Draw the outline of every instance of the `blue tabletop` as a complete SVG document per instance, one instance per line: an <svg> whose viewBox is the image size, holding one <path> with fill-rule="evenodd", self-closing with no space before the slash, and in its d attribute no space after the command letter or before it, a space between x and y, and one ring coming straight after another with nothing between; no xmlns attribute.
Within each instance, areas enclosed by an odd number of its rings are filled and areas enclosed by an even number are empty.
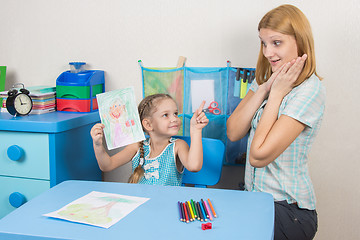
<svg viewBox="0 0 360 240"><path fill-rule="evenodd" d="M52 133L62 132L78 127L89 124L92 124L100 121L100 119L98 111L88 113L61 112L56 112L41 114L32 114L25 116L19 116L15 117L10 114L6 112L0 112L0 130L11 131L37 132Z"/></svg>
<svg viewBox="0 0 360 240"><path fill-rule="evenodd" d="M0 220L0 239L4 240L9 239L102 239L106 240L119 239L159 239L272 239L274 224L274 205L272 195L265 193L246 192L235 190L228 190L205 188L161 186L107 182L83 181L65 181L30 201ZM95 191L150 198L150 200L146 202L108 229L42 216L43 214L55 211L75 200L91 192ZM218 215L212 222L212 230L202 230L200 220L189 223L180 222L177 201L199 200L210 198Z"/></svg>

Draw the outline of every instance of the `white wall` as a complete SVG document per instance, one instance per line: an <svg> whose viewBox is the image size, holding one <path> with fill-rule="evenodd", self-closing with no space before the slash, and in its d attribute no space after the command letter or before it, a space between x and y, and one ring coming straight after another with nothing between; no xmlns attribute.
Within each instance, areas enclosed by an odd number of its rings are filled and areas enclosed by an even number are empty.
<svg viewBox="0 0 360 240"><path fill-rule="evenodd" d="M141 59L145 66L175 66L179 55L187 56L187 66L197 67L206 66L226 66L226 61L230 59L232 66L255 67L259 44L257 29L257 23L266 12L287 1L195 0L170 1L166 0L56 0L1 0L0 17L0 65L8 65L7 89L15 82L24 82L25 86L36 85L54 85L58 75L68 69L68 61L84 61L88 63L88 69L100 69L106 71L106 90L113 90L131 85L135 86L137 100L140 101L142 94L141 76L137 61ZM324 78L324 83L327 89L327 104L323 125L312 151L310 168L318 200L319 230L316 239L357 239L360 235L359 225L360 213L359 207L360 191L358 184L360 177L360 168L358 162L360 154L359 138L360 130L358 120L360 113L358 102L360 66L360 19L359 15L360 3L356 0L341 1L335 0L322 1L300 0L290 2L302 9L312 24L316 47L318 71ZM111 175L108 179L121 180L124 176ZM119 174L127 174L127 170L119 170Z"/></svg>

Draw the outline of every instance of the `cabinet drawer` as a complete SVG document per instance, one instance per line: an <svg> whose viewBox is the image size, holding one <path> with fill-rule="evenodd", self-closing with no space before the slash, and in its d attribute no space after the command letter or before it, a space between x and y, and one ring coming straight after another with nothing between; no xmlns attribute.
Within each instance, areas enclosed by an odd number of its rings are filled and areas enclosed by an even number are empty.
<svg viewBox="0 0 360 240"><path fill-rule="evenodd" d="M17 204L28 201L50 188L50 182L46 180L39 180L18 178L8 177L4 177L0 176L0 219L6 215L17 208L17 207L12 206L9 200L9 197L12 196L11 198L12 204L16 205Z"/></svg>
<svg viewBox="0 0 360 240"><path fill-rule="evenodd" d="M0 175L32 178L48 180L50 179L49 166L49 138L47 133L16 132L4 131L0 131L0 137L1 141L0 150Z"/></svg>

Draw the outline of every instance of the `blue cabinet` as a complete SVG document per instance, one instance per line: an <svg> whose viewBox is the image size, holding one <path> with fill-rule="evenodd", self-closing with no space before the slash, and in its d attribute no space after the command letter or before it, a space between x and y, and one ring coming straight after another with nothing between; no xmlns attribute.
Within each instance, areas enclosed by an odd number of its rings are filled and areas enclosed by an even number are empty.
<svg viewBox="0 0 360 240"><path fill-rule="evenodd" d="M0 112L0 219L10 212L46 190L66 180L101 180L102 176L94 154L90 132L91 127L100 120L98 112L86 113L72 113L56 112L38 115L32 115L14 118L13 116L5 112Z"/></svg>

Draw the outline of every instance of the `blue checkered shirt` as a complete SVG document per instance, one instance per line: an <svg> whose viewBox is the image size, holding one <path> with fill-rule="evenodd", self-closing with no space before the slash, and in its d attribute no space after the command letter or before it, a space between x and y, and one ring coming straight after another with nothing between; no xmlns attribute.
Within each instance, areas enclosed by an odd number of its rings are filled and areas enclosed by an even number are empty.
<svg viewBox="0 0 360 240"><path fill-rule="evenodd" d="M145 161L143 166L145 174L139 181L140 185L141 184L162 185L181 186L183 173L178 171L176 165L176 159L174 150L175 146L175 142L177 139L171 137L170 142L165 148L157 157L153 158L149 158L151 149L150 146L150 138L144 140L144 151ZM132 167L133 171L138 166L139 162L140 155L139 150L132 160Z"/></svg>
<svg viewBox="0 0 360 240"><path fill-rule="evenodd" d="M280 201L285 200L289 203L296 203L299 207L311 210L315 209L316 201L312 182L309 175L308 164L308 156L313 142L320 128L323 116L325 105L325 89L323 85L316 75L312 75L311 77L295 88L287 95L283 99L279 109L278 118L281 115L286 115L305 124L305 128L300 134L282 154L272 162L263 168L254 168L249 163L249 157L250 146L262 113L267 100L264 101L254 115L251 123L251 127L248 140L245 176L245 189L248 191L254 191L271 193L276 201ZM258 84L254 80L250 88L254 93L258 88Z"/></svg>

